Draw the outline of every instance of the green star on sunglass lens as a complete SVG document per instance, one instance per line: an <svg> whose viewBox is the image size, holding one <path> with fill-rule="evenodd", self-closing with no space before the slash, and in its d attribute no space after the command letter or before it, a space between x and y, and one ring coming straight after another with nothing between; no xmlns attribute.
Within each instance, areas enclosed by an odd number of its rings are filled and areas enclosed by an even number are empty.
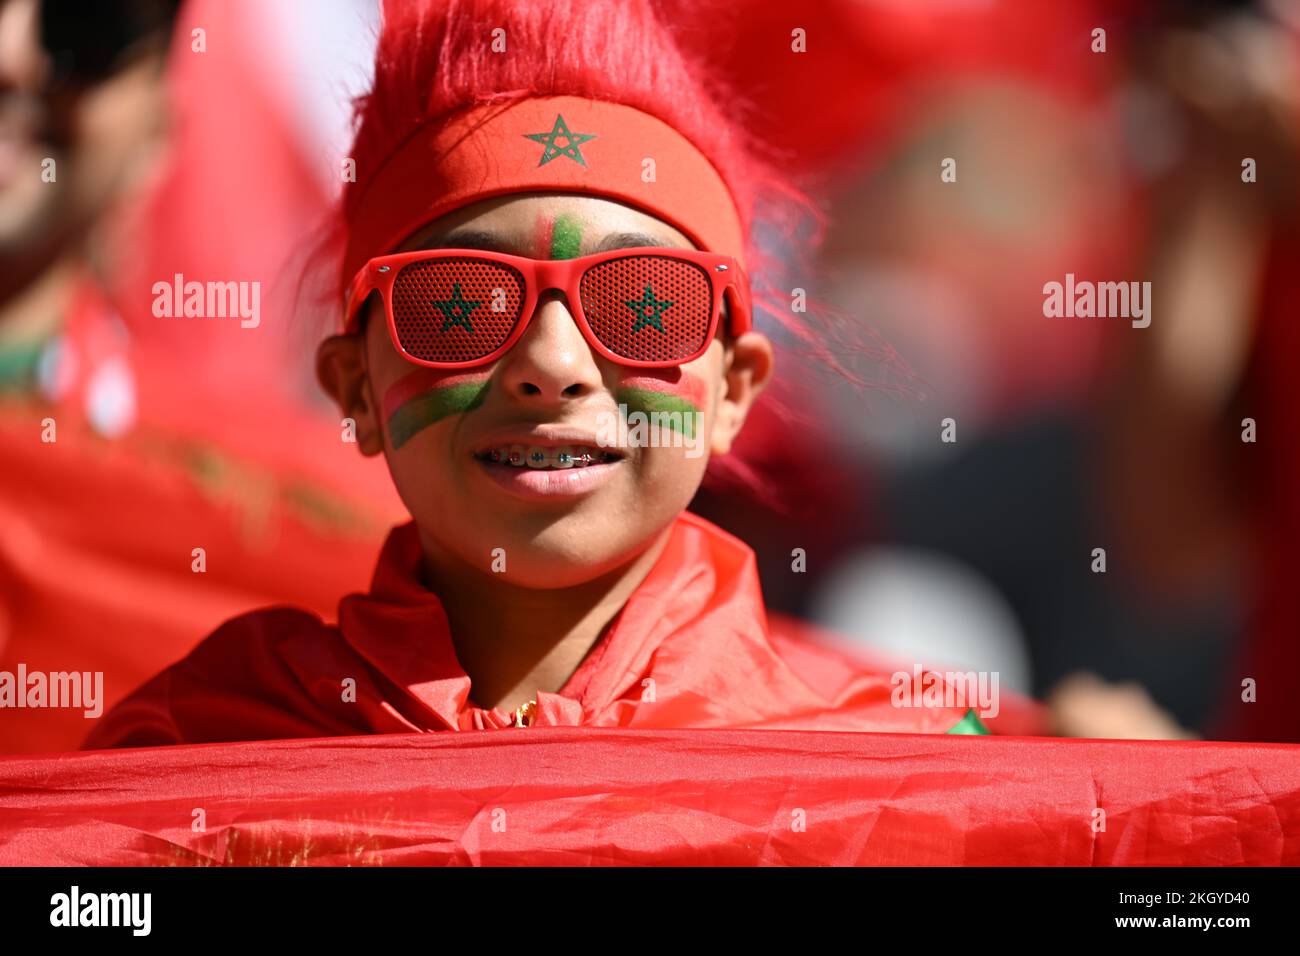
<svg viewBox="0 0 1300 956"><path fill-rule="evenodd" d="M458 282L453 284L452 297L448 300L435 300L431 303L444 314L444 323L441 331L445 331L452 325L463 326L467 331L474 332L469 319L470 313L482 303L480 302L471 302L464 299Z"/></svg>
<svg viewBox="0 0 1300 956"><path fill-rule="evenodd" d="M651 325L660 331L664 331L661 319L665 310L672 306L673 302L660 300L656 298L651 285L647 284L645 291L641 300L625 300L625 304L632 309L636 316L636 322L632 330L634 332Z"/></svg>

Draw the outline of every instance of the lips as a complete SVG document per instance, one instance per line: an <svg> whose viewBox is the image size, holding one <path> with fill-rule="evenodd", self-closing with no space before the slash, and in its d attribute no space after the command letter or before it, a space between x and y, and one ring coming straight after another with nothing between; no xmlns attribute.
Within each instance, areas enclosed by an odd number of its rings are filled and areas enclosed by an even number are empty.
<svg viewBox="0 0 1300 956"><path fill-rule="evenodd" d="M512 445L504 447L504 460L493 461L493 457L502 457L502 448L494 446L482 455L475 455L478 471L487 482L515 498L538 502L558 502L588 495L610 481L628 465L617 453L594 446L535 446ZM533 462L524 462L527 457L533 457ZM601 457L593 460L598 453Z"/></svg>

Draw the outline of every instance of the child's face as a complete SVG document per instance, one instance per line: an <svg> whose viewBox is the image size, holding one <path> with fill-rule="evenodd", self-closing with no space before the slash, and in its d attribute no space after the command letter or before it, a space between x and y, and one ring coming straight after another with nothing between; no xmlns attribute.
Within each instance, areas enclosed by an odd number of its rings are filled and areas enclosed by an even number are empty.
<svg viewBox="0 0 1300 956"><path fill-rule="evenodd" d="M764 336L751 332L724 343L721 333L702 358L674 369L633 369L609 361L591 350L558 292L543 297L524 336L498 362L464 372L427 369L410 363L392 346L379 297L372 297L365 333L327 340L320 349L320 378L356 423L358 440L366 454L383 451L398 491L419 526L427 550L438 564L460 563L526 587L561 587L587 582L635 557L687 506L699 486L710 455L726 452L771 372L772 350ZM573 257L628 246L695 247L680 231L653 217L613 201L574 195L528 194L486 200L438 220L402 248L473 247L540 259ZM653 448L626 437L620 405L630 413L642 407L648 393L661 393L651 400L685 410L680 428L661 428ZM509 464L510 451L523 454L524 467ZM584 451L597 459L582 465Z"/></svg>

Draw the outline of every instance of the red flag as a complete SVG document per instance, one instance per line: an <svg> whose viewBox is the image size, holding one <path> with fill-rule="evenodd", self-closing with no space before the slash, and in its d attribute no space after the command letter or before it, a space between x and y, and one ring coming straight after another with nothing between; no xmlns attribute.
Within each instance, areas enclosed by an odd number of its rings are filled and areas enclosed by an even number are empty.
<svg viewBox="0 0 1300 956"><path fill-rule="evenodd" d="M1300 747L1287 745L1110 741L782 731L533 728L514 730L171 747L0 760L0 865L425 864L528 865L1283 865L1300 863Z"/></svg>

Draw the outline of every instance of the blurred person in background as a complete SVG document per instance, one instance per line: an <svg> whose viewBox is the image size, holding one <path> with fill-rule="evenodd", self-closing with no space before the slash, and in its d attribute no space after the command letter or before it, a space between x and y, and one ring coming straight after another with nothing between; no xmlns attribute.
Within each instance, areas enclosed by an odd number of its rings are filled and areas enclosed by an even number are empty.
<svg viewBox="0 0 1300 956"><path fill-rule="evenodd" d="M1072 64L1097 78L1092 89L1077 89L1039 69L1017 73L992 66L911 94L915 109L874 176L838 195L833 205L848 212L830 245L837 291L909 361L920 401L884 404L858 424L883 474L880 545L841 570L819 597L818 611L833 627L931 645L933 655L966 667L998 671L1009 686L1051 698L1059 732L1071 736L1186 736L1164 708L1176 705L1190 716L1211 697L1214 660L1170 674L1169 646L1223 649L1228 633L1215 595L1197 595L1188 605L1150 609L1126 591L1123 555L1097 526L1103 500L1089 471L1087 407L1099 352L1108 337L1124 336L1096 319L1046 319L1042 310L1042 285L1067 275L1127 278L1137 213L1128 202L1119 139L1106 109L1106 76L1085 60ZM1110 564L1105 575L1093 572L1092 550L1105 546ZM940 162L948 156L956 161L956 182L940 181ZM1075 47L1084 47L1087 30L1072 30ZM1160 688L1162 705L1142 688ZM1105 681L1126 682L1112 691Z"/></svg>
<svg viewBox="0 0 1300 956"><path fill-rule="evenodd" d="M379 472L362 468L333 415L303 398L311 364L284 372L281 353L293 343L280 259L267 251L326 207L325 175L277 99L285 78L256 68L286 60L256 49L273 32L248 4L138 0L84 4L58 0L2 0L0 21L0 671L101 673L105 710L149 674L186 653L212 626L252 603L280 601L324 609L339 589L363 585L387 520L401 510ZM239 319L159 318L152 286L177 274L199 281L256 281L268 290L258 328L242 328ZM6 709L0 713L0 752L74 749L87 732L81 709Z"/></svg>
<svg viewBox="0 0 1300 956"><path fill-rule="evenodd" d="M746 8L731 67L748 75L757 121L787 143L792 165L823 179L831 229L822 290L874 338L854 369L880 386L864 409L833 382L824 383L819 414L839 424L838 471L860 487L858 508L826 512L848 517L817 575L792 576L780 564L785 546L772 547L771 575L791 584L790 603L885 653L924 647L926 658L991 671L1050 700L1059 733L1076 736L1170 738L1221 734L1220 701L1245 676L1268 668L1236 664L1243 629L1273 633L1270 652L1255 640L1252 660L1284 661L1297 633L1294 604L1284 601L1285 547L1297 537L1282 480L1296 438L1281 405L1271 404L1274 443L1250 459L1247 472L1273 489L1265 520L1250 526L1240 472L1240 393L1277 403L1282 325L1268 318L1295 301L1275 267L1293 218L1294 155L1285 148L1297 115L1284 94L1295 33L1284 4L1158 4L1138 7L1091 0L1051 5L851 3L823 0L793 14L756 3ZM1118 319L1044 317L1042 287L1070 273L1094 281L1152 279L1155 304L1153 328L1137 330ZM1258 154L1272 185L1241 195L1241 157ZM1188 100L1187 79L1196 73L1219 116ZM796 26L807 34L806 56L790 57L785 49ZM773 541L814 535L771 520ZM1266 733L1263 707L1248 708L1257 734ZM1092 570L1097 547L1107 551L1106 574ZM1105 52L1091 49L1099 25L1108 33ZM1270 328L1275 347L1265 350L1256 332ZM941 440L944 419L952 419L955 442ZM955 160L953 182L940 179L947 158ZM1192 377L1198 398L1177 397Z"/></svg>
<svg viewBox="0 0 1300 956"><path fill-rule="evenodd" d="M905 355L928 395L901 416L893 407L866 422L886 477L881 505L884 545L842 567L819 597L818 612L836 628L917 640L959 664L1002 670L1015 681L1029 663L1035 692L1048 698L1059 734L1092 737L1297 739L1265 716L1285 706L1274 686L1270 708L1240 704L1241 678L1293 670L1297 617L1279 585L1290 564L1281 551L1296 539L1294 493L1279 482L1297 435L1269 379L1296 349L1260 347L1295 290L1279 287L1279 249L1294 249L1296 89L1294 29L1262 7L1208 3L1164 5L1110 24L1111 51L1123 70L1096 65L1097 88L1089 98L1066 97L1049 77L974 76L933 89L874 174L835 196L834 206L847 212L829 246L841 293ZM1044 319L1040 284L1068 273L1100 280L1150 279L1156 305L1149 331L1112 319ZM1268 415L1272 436L1263 449L1241 441L1244 414ZM958 181L941 187L934 172L940 155L960 156ZM1251 156L1267 171L1267 185L1242 186L1242 159ZM937 440L939 419L952 417L959 438L947 448ZM1237 642L1263 629L1272 644L1241 651ZM1224 695L1236 705L1237 731L1221 724ZM1250 480L1269 487L1252 522ZM1090 558L1094 547L1106 549L1106 573L1096 573Z"/></svg>
<svg viewBox="0 0 1300 956"><path fill-rule="evenodd" d="M150 170L164 134L166 109L161 70L178 2L82 5L34 0L6 0L0 7L0 202L0 356L0 381L10 390L37 387L40 356L68 311L69 291L88 269L105 272L105 236L94 228L118 197L131 191Z"/></svg>
<svg viewBox="0 0 1300 956"><path fill-rule="evenodd" d="M1228 655L1214 657L1213 681L1206 687L1208 711L1196 724L1214 739L1300 741L1300 717L1290 699L1290 676L1300 664L1300 613L1294 585L1295 547L1300 535L1300 435L1296 420L1300 343L1294 331L1300 280L1300 11L1288 2L1164 2L1136 19L1125 84L1126 146L1149 209L1150 226L1141 266L1162 296L1161 321L1112 352L1094 409L1100 499L1105 502L1108 534L1124 546L1126 581L1156 606L1194 608L1212 594L1233 607ZM1167 687L1203 665L1197 648L1165 644Z"/></svg>

